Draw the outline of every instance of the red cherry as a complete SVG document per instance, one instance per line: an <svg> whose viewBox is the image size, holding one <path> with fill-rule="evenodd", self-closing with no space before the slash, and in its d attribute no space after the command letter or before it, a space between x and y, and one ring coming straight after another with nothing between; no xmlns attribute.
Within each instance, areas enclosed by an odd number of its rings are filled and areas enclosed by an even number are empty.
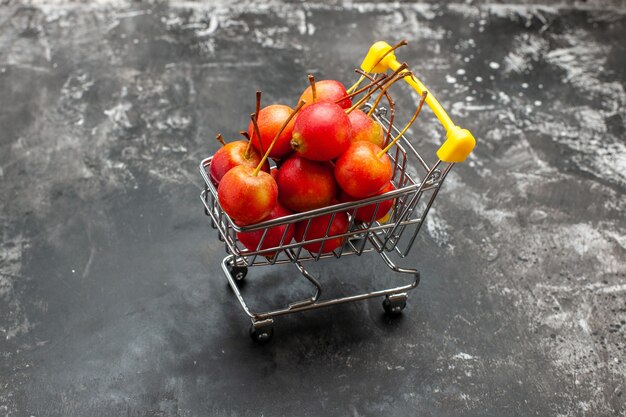
<svg viewBox="0 0 626 417"><path fill-rule="evenodd" d="M225 213L233 219L237 224L244 225L256 223L268 216L276 204L278 193L278 187L271 175L263 171L259 171L257 175L254 175L256 169L243 165L239 165L228 171L222 178L218 187L218 200Z"/></svg>
<svg viewBox="0 0 626 417"><path fill-rule="evenodd" d="M343 109L338 105L331 102L317 102L304 108L298 116L295 123L291 143L292 148L305 158L318 161L324 161L334 159L346 150L350 144L352 136L352 131L350 120Z"/></svg>
<svg viewBox="0 0 626 417"><path fill-rule="evenodd" d="M319 162L311 161L296 155L294 155L283 163L281 167L278 171L277 180L280 199L286 206L295 211L306 211L327 206L331 203L337 192L338 188L333 173L333 166L328 162Z"/></svg>
<svg viewBox="0 0 626 417"><path fill-rule="evenodd" d="M234 167L240 165L245 165L255 169L263 157L254 149L249 149L249 153L246 158L246 150L249 144L245 141L235 141L226 144L215 153L211 161L209 172L212 180L217 184L228 171ZM269 172L269 164L266 160L262 167L263 171Z"/></svg>
<svg viewBox="0 0 626 417"><path fill-rule="evenodd" d="M347 233L349 224L348 215L344 212L340 212L335 214L334 218L330 226L328 233L330 239L320 242L305 244L303 248L313 253L318 253L321 251L327 253L331 252L343 244L345 237L341 237L331 238L333 237ZM330 222L332 214L321 215L310 220L310 224L307 231L307 224L309 220L304 220L297 223L294 237L297 242L302 242L306 240L311 240L324 237Z"/></svg>
<svg viewBox="0 0 626 417"><path fill-rule="evenodd" d="M256 251L264 234L265 236L259 250L263 250L279 246L284 233L285 235L282 245L286 245L292 240L295 228L293 224L288 225L282 225L271 227L265 232L265 229L248 232L241 232L237 233L237 237L246 248L251 251ZM285 207L278 201L268 216L261 221L266 221L281 218L293 214L292 212ZM273 255L271 252L264 255L269 256Z"/></svg>
<svg viewBox="0 0 626 417"><path fill-rule="evenodd" d="M323 80L315 82L315 90L316 88L315 100L313 100L313 94L311 86L304 90L299 100L305 100L308 105L321 101L329 101L337 104L344 109L348 109L352 104L351 98L347 98L347 92L343 84L335 80ZM341 99L345 97L342 101Z"/></svg>
<svg viewBox="0 0 626 417"><path fill-rule="evenodd" d="M364 112L359 109L355 109L348 114L352 128L352 142L363 140L373 143L382 148L384 140L384 134L382 126L371 118Z"/></svg>
<svg viewBox="0 0 626 417"><path fill-rule="evenodd" d="M386 216L393 206L395 199L384 200L379 203L374 203L364 206L358 208L355 215L355 219L365 222L370 222L374 220L378 220ZM350 202L357 201L359 200L349 195L343 191L340 197L340 202ZM393 183L389 182L387 186L386 186L375 195L380 195L395 190ZM376 211L376 205L379 204L378 211ZM373 218L375 211L376 213L376 218Z"/></svg>
<svg viewBox="0 0 626 417"><path fill-rule="evenodd" d="M362 198L374 195L389 183L392 177L393 171L391 161L387 154L383 153L380 157L378 156L382 151L378 146L370 142L364 141L358 141L351 144L349 148L340 156L335 165L335 177L341 188L352 197L358 198Z"/></svg>
<svg viewBox="0 0 626 417"><path fill-rule="evenodd" d="M254 126L251 121L248 127L248 134L251 138L253 147L263 153L267 150L283 124L294 110L285 105L275 104L262 108L258 116L257 124L259 128L261 138L260 142L255 132ZM281 158L292 152L290 144L295 121L293 118L286 126L278 138L272 150L269 155L272 158Z"/></svg>

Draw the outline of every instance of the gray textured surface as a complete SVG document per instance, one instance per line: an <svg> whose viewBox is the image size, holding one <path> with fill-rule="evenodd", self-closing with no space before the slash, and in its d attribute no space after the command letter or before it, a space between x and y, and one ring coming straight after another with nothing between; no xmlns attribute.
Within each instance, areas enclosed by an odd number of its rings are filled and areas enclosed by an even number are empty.
<svg viewBox="0 0 626 417"><path fill-rule="evenodd" d="M442 416L623 416L626 385L626 263L625 12L600 8L597 2L582 10L536 6L401 5L307 6L296 4L234 7L196 3L145 6L121 1L86 4L56 1L42 7L10 2L0 10L0 415L15 416L290 416L403 415ZM247 336L247 322L228 289L217 265L224 253L201 211L198 199L201 182L195 165L218 148L212 139L219 130L230 138L245 125L257 87L265 91L266 100L293 103L306 84L306 72L350 82L352 70L373 40L408 38L411 44L397 55L410 62L461 123L472 130L480 143L470 160L450 174L409 263L423 270L422 284L411 296L403 319L385 320L378 300L277 319L276 340L267 347L254 346ZM337 294L392 284L396 278L375 258L317 264L322 280ZM279 304L304 293L290 268L252 273L245 291L255 305ZM434 152L441 133L430 116L413 132L425 153ZM405 118L415 97L403 90L397 96Z"/></svg>

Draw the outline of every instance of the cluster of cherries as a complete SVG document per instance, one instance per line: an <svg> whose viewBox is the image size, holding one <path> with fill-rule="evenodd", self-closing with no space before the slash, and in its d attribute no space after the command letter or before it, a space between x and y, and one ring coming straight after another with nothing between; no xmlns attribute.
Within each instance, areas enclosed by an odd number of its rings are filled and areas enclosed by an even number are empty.
<svg viewBox="0 0 626 417"><path fill-rule="evenodd" d="M298 212L304 212L343 202L353 201L382 194L395 189L392 183L393 165L387 153L417 117L424 101L424 96L411 120L401 132L392 140L390 128L385 134L381 125L372 118L373 109L367 113L360 109L373 94L378 92L375 107L383 96L390 100L387 90L394 82L411 74L404 65L390 76L384 75L376 80L370 77L371 83L358 90L359 82L348 90L339 82L334 80L315 81L309 74L310 85L302 94L294 110L286 105L274 104L261 108L261 93L257 91L256 112L252 114L247 132L239 132L248 139L225 143L220 134L217 139L224 145L213 156L210 167L210 178L218 187L218 201L224 211L236 224L243 226L283 217ZM251 251L262 250L287 244L294 238L299 242L327 237L322 241L305 244L304 248L314 253L329 253L343 244L342 237L331 238L347 233L349 225L348 213L340 212L333 215L327 214L293 224L275 226L265 230L238 233L237 237L243 245ZM359 208L354 214L356 220L367 222L384 218L392 208L394 201L390 199ZM270 169L268 158L272 158L277 166ZM353 100L360 94L364 95L353 104Z"/></svg>

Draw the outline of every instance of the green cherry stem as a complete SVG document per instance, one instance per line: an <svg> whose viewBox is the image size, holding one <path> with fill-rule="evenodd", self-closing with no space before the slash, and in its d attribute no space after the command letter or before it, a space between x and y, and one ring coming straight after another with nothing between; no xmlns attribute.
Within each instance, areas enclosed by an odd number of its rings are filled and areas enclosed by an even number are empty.
<svg viewBox="0 0 626 417"><path fill-rule="evenodd" d="M395 103L387 91L385 89L384 94L388 102L390 112L389 123L384 141L383 140L384 147L389 142L395 117ZM363 75L369 79L375 81L373 77L361 70L357 70L357 72ZM375 109L374 105L372 108Z"/></svg>
<svg viewBox="0 0 626 417"><path fill-rule="evenodd" d="M409 66L404 62L391 76L385 79L386 81L382 85L378 85L373 89L369 91L369 92L350 108L346 110L346 114L351 113L354 109L358 108L364 104L373 94L381 88L385 89L385 87L387 88L400 79L398 75L400 72L405 70Z"/></svg>
<svg viewBox="0 0 626 417"><path fill-rule="evenodd" d="M249 159L250 155L251 144L252 142L250 137L247 132L243 131L238 132L247 139L245 140L248 140L248 143L246 149L244 153L244 157L245 159Z"/></svg>
<svg viewBox="0 0 626 417"><path fill-rule="evenodd" d="M347 99L350 99L360 94L369 89L379 85L386 79L389 77L385 74L379 79L377 80L372 79L374 78L369 77L372 81L373 82L364 87L354 92L349 94L345 97L336 100L335 103L337 104ZM358 72L361 70L355 70Z"/></svg>
<svg viewBox="0 0 626 417"><path fill-rule="evenodd" d="M396 82L401 79L410 75L412 76L412 72L408 71L401 71L396 75L396 79L395 79L388 83L383 87L373 105L368 113L368 117L372 115L379 104L383 96L387 94L387 90Z"/></svg>
<svg viewBox="0 0 626 417"><path fill-rule="evenodd" d="M424 91L422 95L421 99L416 111L410 120L407 124L402 130L394 139L391 143L390 143L382 150L377 155L378 158L381 158L406 132L417 118L420 113L427 96L427 91Z"/></svg>

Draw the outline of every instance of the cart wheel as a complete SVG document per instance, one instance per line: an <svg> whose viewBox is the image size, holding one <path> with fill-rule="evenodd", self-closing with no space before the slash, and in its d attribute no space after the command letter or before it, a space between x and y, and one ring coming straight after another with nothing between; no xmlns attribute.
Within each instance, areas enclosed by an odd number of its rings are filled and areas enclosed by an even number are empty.
<svg viewBox="0 0 626 417"><path fill-rule="evenodd" d="M407 295L403 293L404 294L395 294L386 296L382 304L384 309L387 314L392 315L397 315L401 314L404 308L406 307Z"/></svg>
<svg viewBox="0 0 626 417"><path fill-rule="evenodd" d="M252 324L250 328L249 333L253 341L260 344L265 344L269 342L272 338L274 332L272 323L268 324L259 325L259 323L255 324Z"/></svg>
<svg viewBox="0 0 626 417"><path fill-rule="evenodd" d="M229 272L234 280L239 283L243 281L247 274L247 267L245 266L236 266L230 265L229 268Z"/></svg>

